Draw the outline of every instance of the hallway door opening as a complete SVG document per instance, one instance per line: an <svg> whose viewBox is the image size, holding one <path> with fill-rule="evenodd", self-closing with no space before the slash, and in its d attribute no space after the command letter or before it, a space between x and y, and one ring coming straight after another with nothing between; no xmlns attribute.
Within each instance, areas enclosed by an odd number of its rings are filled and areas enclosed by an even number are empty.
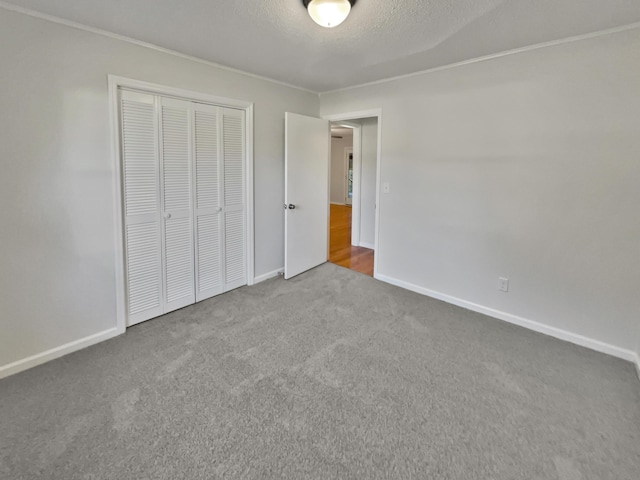
<svg viewBox="0 0 640 480"><path fill-rule="evenodd" d="M342 121L332 122L331 127L330 199L329 262L372 276L374 268L377 169L378 117L369 118L365 117Z"/></svg>

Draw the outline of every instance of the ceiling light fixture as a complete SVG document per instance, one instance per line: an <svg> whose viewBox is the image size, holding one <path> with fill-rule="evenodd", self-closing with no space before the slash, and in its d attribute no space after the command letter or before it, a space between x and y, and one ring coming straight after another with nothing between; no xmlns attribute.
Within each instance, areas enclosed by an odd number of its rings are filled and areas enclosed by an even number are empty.
<svg viewBox="0 0 640 480"><path fill-rule="evenodd" d="M319 25L328 28L332 28L342 23L348 16L352 7L356 0L302 0L304 5L312 19Z"/></svg>

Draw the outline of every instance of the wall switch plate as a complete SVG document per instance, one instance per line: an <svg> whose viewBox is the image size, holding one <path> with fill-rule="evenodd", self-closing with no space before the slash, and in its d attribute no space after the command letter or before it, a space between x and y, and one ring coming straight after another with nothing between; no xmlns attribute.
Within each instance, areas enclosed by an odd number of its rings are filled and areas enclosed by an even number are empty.
<svg viewBox="0 0 640 480"><path fill-rule="evenodd" d="M509 288L509 278L499 277L498 282L498 290L502 291L503 292L508 292Z"/></svg>
<svg viewBox="0 0 640 480"><path fill-rule="evenodd" d="M387 194L390 193L390 186L389 182L384 182L383 185L383 193Z"/></svg>

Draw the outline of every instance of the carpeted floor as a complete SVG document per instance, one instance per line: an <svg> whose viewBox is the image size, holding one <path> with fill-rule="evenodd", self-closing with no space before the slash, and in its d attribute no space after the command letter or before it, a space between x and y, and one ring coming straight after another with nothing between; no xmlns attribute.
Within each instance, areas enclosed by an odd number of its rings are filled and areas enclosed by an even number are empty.
<svg viewBox="0 0 640 480"><path fill-rule="evenodd" d="M131 328L125 335L0 381L0 479L173 479L482 479L637 480L640 476L640 385L631 364L409 292L328 263L291 280L274 279L253 287L243 288Z"/></svg>

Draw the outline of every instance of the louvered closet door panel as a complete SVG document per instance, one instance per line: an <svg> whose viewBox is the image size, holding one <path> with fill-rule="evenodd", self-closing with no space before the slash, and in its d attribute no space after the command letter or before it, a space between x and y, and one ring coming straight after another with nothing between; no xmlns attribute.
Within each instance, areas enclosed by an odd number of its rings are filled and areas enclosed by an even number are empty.
<svg viewBox="0 0 640 480"><path fill-rule="evenodd" d="M161 98L161 187L163 211L163 232L165 276L164 280L165 296L165 313L195 302L194 259L193 232L191 200L192 194L191 155L192 133L191 119L192 113L191 102Z"/></svg>
<svg viewBox="0 0 640 480"><path fill-rule="evenodd" d="M200 104L194 104L195 140L195 182L196 190L195 199L196 205L195 212L196 234L196 300L200 301L223 292L223 275L222 271L224 258L221 219L222 214L221 201L221 154L222 142L220 141L221 123L220 119L221 111L218 107Z"/></svg>
<svg viewBox="0 0 640 480"><path fill-rule="evenodd" d="M164 208L166 212L187 211L191 206L190 151L189 112L189 102L166 99L162 99L163 176Z"/></svg>
<svg viewBox="0 0 640 480"><path fill-rule="evenodd" d="M213 208L217 209L220 205L220 164L219 160L221 143L219 141L219 123L218 119L219 107L195 104L195 138L196 186L196 201L198 209Z"/></svg>
<svg viewBox="0 0 640 480"><path fill-rule="evenodd" d="M122 165L126 276L128 326L161 315L163 310L162 291L161 235L157 122L157 110L154 96L120 90L121 157Z"/></svg>
<svg viewBox="0 0 640 480"><path fill-rule="evenodd" d="M244 169L245 159L245 112L241 110L222 108L223 123L222 127L223 153L224 224L223 228L224 238L224 287L225 291L247 284L246 271L246 255L245 186L245 173Z"/></svg>
<svg viewBox="0 0 640 480"><path fill-rule="evenodd" d="M245 241L245 220L243 210L225 212L225 290L229 290L246 284L246 265L245 254L246 250Z"/></svg>
<svg viewBox="0 0 640 480"><path fill-rule="evenodd" d="M127 250L126 254L128 289L128 309L130 325L149 319L162 313L161 290L162 285L160 271L160 249L159 234L157 224L150 222L146 223L132 224L126 226L126 236Z"/></svg>
<svg viewBox="0 0 640 480"><path fill-rule="evenodd" d="M171 306L179 308L185 304L176 307L175 303L183 299L189 304L194 302L193 272L192 234L191 220L188 216L180 218L172 218L166 221L165 230L166 260L166 299L168 306L165 311L171 311Z"/></svg>
<svg viewBox="0 0 640 480"><path fill-rule="evenodd" d="M222 247L221 236L220 213L208 215L201 215L197 217L197 235L198 249L197 276L198 288L196 296L197 301L203 300L223 292L222 271Z"/></svg>
<svg viewBox="0 0 640 480"><path fill-rule="evenodd" d="M242 205L244 201L244 111L229 109L222 109L223 115L223 140L224 162L224 186L225 206L231 206Z"/></svg>

